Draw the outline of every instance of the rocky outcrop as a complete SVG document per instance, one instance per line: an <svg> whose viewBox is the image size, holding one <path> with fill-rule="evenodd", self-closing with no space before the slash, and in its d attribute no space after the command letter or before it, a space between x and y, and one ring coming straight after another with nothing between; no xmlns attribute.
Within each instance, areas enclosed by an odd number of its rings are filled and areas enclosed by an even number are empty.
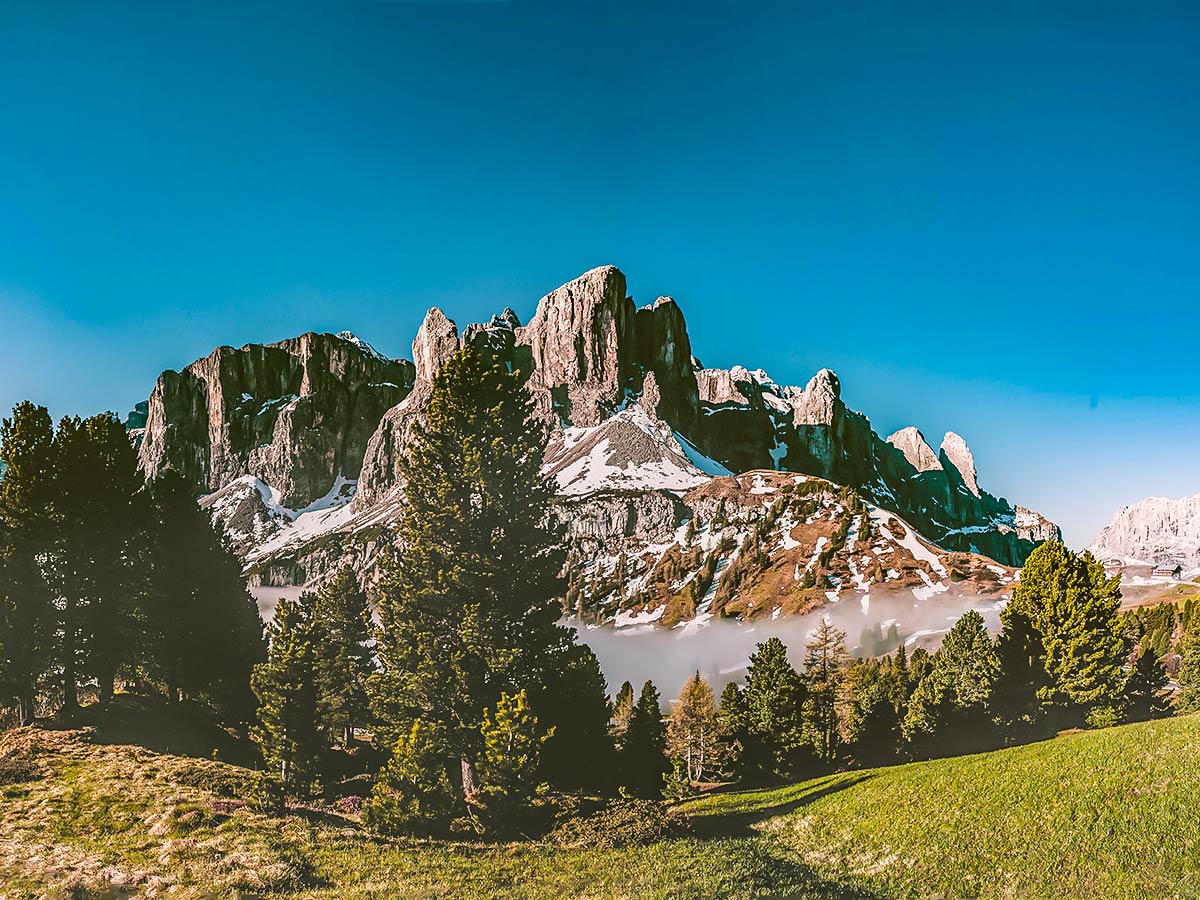
<svg viewBox="0 0 1200 900"><path fill-rule="evenodd" d="M1200 569L1200 494L1179 499L1153 497L1120 508L1110 522L1088 548L1101 561L1113 560L1128 565L1181 565L1185 570Z"/></svg>
<svg viewBox="0 0 1200 900"><path fill-rule="evenodd" d="M638 309L618 268L604 265L543 296L527 326L510 310L462 330L438 308L429 310L412 344L413 363L388 360L352 335L307 335L277 344L220 349L179 372L164 372L143 414L135 411L128 424L147 475L174 467L193 480L199 492L214 492L209 504L264 584L317 579L343 555L341 545L360 547L353 559L370 561L403 503L400 464L412 427L424 414L436 372L464 344L525 375L537 410L552 428L546 471L557 479L577 548L632 528L640 540L669 527L664 504L729 473L762 470L817 477L855 490L869 502L900 515L924 537L948 551L974 552L1017 566L1038 542L1057 538L1058 528L1041 516L983 491L966 441L948 432L937 455L914 426L881 439L865 415L846 406L837 374L822 368L803 387L778 385L762 369L704 369L694 356L680 306L667 296ZM713 516L700 494L691 514ZM605 504L590 507L584 502L601 495Z"/></svg>
<svg viewBox="0 0 1200 900"><path fill-rule="evenodd" d="M412 390L404 401L386 412L379 421L365 448L362 473L354 503L355 510L362 510L395 496L402 483L400 465L408 436L414 423L420 420L432 391L433 380L441 366L458 352L461 345L456 324L435 307L428 311L412 344L412 353L416 368L416 379ZM472 334L477 340L481 332L473 330Z"/></svg>
<svg viewBox="0 0 1200 900"><path fill-rule="evenodd" d="M413 383L412 363L387 359L351 335L309 333L280 343L220 348L178 372L163 372L149 399L139 452L139 466L149 479L170 468L192 481L198 493L213 491L244 475L252 475L276 488L284 505L300 508L325 495L339 475L352 479L358 476L368 440L385 412L408 395Z"/></svg>
<svg viewBox="0 0 1200 900"><path fill-rule="evenodd" d="M932 471L941 471L943 467L938 457L926 441L922 433L915 427L909 426L894 433L887 438L887 442L901 451L907 461L918 473Z"/></svg>
<svg viewBox="0 0 1200 900"><path fill-rule="evenodd" d="M943 469L953 469L961 479L967 490L977 498L981 497L973 455L963 438L954 432L946 432L942 443L939 460Z"/></svg>

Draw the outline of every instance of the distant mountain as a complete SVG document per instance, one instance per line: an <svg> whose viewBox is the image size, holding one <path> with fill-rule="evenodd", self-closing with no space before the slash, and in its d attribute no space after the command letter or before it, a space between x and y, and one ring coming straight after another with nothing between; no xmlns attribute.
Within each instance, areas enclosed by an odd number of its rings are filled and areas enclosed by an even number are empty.
<svg viewBox="0 0 1200 900"><path fill-rule="evenodd" d="M1088 549L1101 560L1115 562L1125 566L1145 566L1180 565L1185 570L1200 569L1200 494L1175 500L1157 497L1147 498L1135 504L1121 507Z"/></svg>
<svg viewBox="0 0 1200 900"><path fill-rule="evenodd" d="M581 617L602 622L677 616L665 606L697 577L708 583L688 617L721 614L740 618L795 613L844 596L905 590L917 600L953 589L991 596L1039 542L1059 538L1058 527L1040 515L982 490L970 450L960 436L948 432L936 454L916 427L880 439L865 416L845 406L836 374L822 369L803 387L780 386L761 370L704 368L693 355L681 309L670 297L637 308L618 269L608 266L592 270L543 297L527 326L511 310L461 330L438 309L429 310L412 346L413 362L387 359L354 335L308 334L275 344L220 348L179 372L167 371L128 422L146 476L173 468L188 477L245 562L252 585L304 585L319 581L338 565L351 563L367 581L404 500L399 465L407 433L422 418L437 368L468 342L527 373L538 412L553 428L545 466L561 485L559 508L572 536L572 564L567 576ZM752 530L756 567L736 562ZM872 544L849 536L870 526ZM737 590L724 581L729 571L740 572Z"/></svg>

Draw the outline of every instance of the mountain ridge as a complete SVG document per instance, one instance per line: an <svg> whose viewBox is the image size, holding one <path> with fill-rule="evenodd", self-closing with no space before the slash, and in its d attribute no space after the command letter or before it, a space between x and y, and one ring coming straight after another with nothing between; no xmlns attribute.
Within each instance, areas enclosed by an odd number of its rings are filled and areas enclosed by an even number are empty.
<svg viewBox="0 0 1200 900"><path fill-rule="evenodd" d="M178 372L163 372L148 400L128 421L147 478L173 467L190 479L259 585L310 584L348 560L366 581L403 500L398 465L408 430L421 418L438 367L467 343L524 372L539 415L551 428L546 471L558 479L566 507L586 497L620 491L639 495L653 518L663 491L680 499L711 481L753 471L793 473L851 489L865 503L889 510L942 552L975 554L1009 567L1019 565L1037 543L1061 536L1053 522L981 489L967 442L949 431L936 456L915 426L881 439L866 416L844 405L838 375L822 368L803 386L779 386L763 369L706 369L694 357L682 310L670 296L637 307L618 268L602 265L546 294L525 326L511 310L463 329L436 307L427 313L412 344L413 362L387 359L355 335L311 333L271 344L217 349ZM672 516L696 515L675 507Z"/></svg>

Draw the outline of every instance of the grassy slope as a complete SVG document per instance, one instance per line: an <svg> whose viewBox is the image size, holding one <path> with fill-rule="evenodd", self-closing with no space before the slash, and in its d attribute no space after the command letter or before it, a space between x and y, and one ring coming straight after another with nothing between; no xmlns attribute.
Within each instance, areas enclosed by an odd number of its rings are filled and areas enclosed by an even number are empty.
<svg viewBox="0 0 1200 900"><path fill-rule="evenodd" d="M84 733L21 730L0 738L0 754L35 752L43 778L0 787L0 898L155 895L174 887L171 897L247 894L311 898L450 897L906 897L1124 898L1200 897L1200 716L1081 734L992 754L832 776L776 790L715 794L685 804L695 823L695 836L643 848L598 851L561 849L532 844L500 845L375 840L350 821L327 812L300 811L281 819L264 818L219 797L244 791L245 769L122 745L90 743ZM123 881L138 883L129 893L70 891Z"/></svg>

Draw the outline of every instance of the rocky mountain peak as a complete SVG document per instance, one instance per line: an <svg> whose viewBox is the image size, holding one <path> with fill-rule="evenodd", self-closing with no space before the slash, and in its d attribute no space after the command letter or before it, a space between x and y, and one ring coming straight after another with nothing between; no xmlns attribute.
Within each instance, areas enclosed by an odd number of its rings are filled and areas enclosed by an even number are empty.
<svg viewBox="0 0 1200 900"><path fill-rule="evenodd" d="M953 432L946 432L941 447L941 457L944 468L947 461L960 475L967 490L977 498L981 496L977 478L977 474L973 456L963 437Z"/></svg>
<svg viewBox="0 0 1200 900"><path fill-rule="evenodd" d="M412 344L412 353L418 382L427 385L431 384L436 373L445 362L458 352L460 345L457 327L453 320L449 319L439 308L433 307L428 310Z"/></svg>
<svg viewBox="0 0 1200 900"><path fill-rule="evenodd" d="M922 433L914 426L909 426L895 432L887 438L887 442L902 452L905 458L917 472L936 471L944 469L941 462L925 439Z"/></svg>
<svg viewBox="0 0 1200 900"><path fill-rule="evenodd" d="M1200 494L1178 499L1152 497L1121 508L1088 549L1100 560L1118 560L1124 564L1149 565L1178 564L1187 569L1200 569Z"/></svg>
<svg viewBox="0 0 1200 900"><path fill-rule="evenodd" d="M840 381L833 371L823 368L814 375L803 390L791 398L794 412L794 421L796 425L829 425L833 423L840 400Z"/></svg>

